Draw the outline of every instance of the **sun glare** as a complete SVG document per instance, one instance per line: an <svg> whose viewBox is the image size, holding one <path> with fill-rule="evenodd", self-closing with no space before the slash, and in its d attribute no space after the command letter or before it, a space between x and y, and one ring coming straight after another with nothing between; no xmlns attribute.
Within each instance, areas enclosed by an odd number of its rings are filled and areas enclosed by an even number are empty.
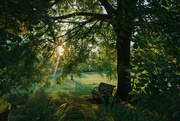
<svg viewBox="0 0 180 121"><path fill-rule="evenodd" d="M60 47L59 45L58 49L59 55L63 55L63 52L64 50L61 45Z"/></svg>

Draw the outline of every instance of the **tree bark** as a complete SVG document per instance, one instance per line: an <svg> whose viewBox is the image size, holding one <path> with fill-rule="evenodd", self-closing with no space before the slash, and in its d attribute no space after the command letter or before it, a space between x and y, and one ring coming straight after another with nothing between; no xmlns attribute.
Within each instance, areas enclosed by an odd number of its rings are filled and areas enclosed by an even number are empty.
<svg viewBox="0 0 180 121"><path fill-rule="evenodd" d="M119 32L123 30L116 30L117 38L116 44L117 48L117 72L118 76L117 89L115 96L117 98L119 98L124 101L128 101L129 96L128 95L128 94L131 90L130 80L127 76L131 75L130 74L130 73L126 71L127 68L130 64L130 45L131 31L127 32L126 32L125 36L121 36Z"/></svg>
<svg viewBox="0 0 180 121"><path fill-rule="evenodd" d="M132 89L131 84L131 80L127 77L131 74L125 70L129 67L130 63L130 40L133 33L132 29L133 29L134 18L133 15L134 10L136 7L137 0L129 1L123 0L119 0L118 3L118 7L115 13L114 14L114 22L112 23L113 27L114 30L117 36L116 44L117 50L117 72L118 76L117 89L115 96L115 98L119 98L124 101L129 101L130 97L128 94Z"/></svg>
<svg viewBox="0 0 180 121"><path fill-rule="evenodd" d="M115 96L115 98L118 98L124 101L127 101L127 103L129 99L129 95L128 94L131 90L130 78L127 77L131 74L127 71L126 71L130 64L130 41L132 34L132 28L131 24L133 21L134 20L130 20L122 15L121 15L123 10L120 9L121 7L119 6L119 13L115 14L115 24L113 24L113 28L116 34L117 38L116 42L117 54L117 76L118 74L117 90ZM127 25L124 25L125 24Z"/></svg>

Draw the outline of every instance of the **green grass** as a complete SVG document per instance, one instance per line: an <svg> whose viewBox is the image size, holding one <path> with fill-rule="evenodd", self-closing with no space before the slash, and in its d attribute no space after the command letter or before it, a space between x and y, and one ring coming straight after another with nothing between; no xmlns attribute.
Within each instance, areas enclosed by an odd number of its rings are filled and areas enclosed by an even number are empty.
<svg viewBox="0 0 180 121"><path fill-rule="evenodd" d="M73 77L74 80L71 80L69 75L66 79L62 84L58 85L56 84L55 77L54 79L52 74L52 76L49 81L50 81L51 85L47 88L45 88L45 91L50 94L55 98L60 97L58 96L69 97L73 97L78 99L83 98L92 98L92 96L91 91L92 91L94 87L98 87L101 82L103 82L111 84L116 86L117 82L116 80L111 80L111 81L106 78L105 74L103 74L103 77L96 72L87 72L82 74L81 78L79 78L76 76ZM29 91L34 90L32 91L36 91L39 87L38 85L34 85ZM28 93L27 91L23 90L17 90L21 93ZM113 94L115 93L116 89L116 87L115 86ZM17 93L12 91L13 94L17 94ZM57 77L58 75L58 74L54 76Z"/></svg>
<svg viewBox="0 0 180 121"><path fill-rule="evenodd" d="M51 85L50 87L46 89L47 92L54 93L66 93L78 95L81 94L89 94L92 90L93 88L98 86L100 82L103 82L111 84L116 85L116 81L114 80L110 81L105 77L106 76L102 77L95 72L86 72L88 73L83 73L81 78L79 78L76 76L75 75L72 81L69 76L68 78L67 76L67 78L61 85L57 85L55 79L50 79Z"/></svg>

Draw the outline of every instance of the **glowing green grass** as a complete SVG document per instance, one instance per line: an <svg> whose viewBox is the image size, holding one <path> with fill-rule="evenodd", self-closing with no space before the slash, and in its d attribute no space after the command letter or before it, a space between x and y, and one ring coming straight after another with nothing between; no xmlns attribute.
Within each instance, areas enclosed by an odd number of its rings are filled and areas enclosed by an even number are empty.
<svg viewBox="0 0 180 121"><path fill-rule="evenodd" d="M81 78L79 78L76 76L73 77L74 80L72 80L71 81L70 76L60 85L57 85L55 79L51 79L50 82L51 80L51 86L45 90L48 92L53 93L64 93L76 95L82 95L91 94L91 92L93 88L98 86L100 83L101 82L110 83L108 84L116 85L116 81L115 80L109 81L105 76L103 77L98 74L95 72L85 72L87 73L83 73Z"/></svg>
<svg viewBox="0 0 180 121"><path fill-rule="evenodd" d="M56 82L55 78L50 77L50 81L51 85L47 88L45 88L45 91L48 93L55 94L53 93L60 94L71 95L76 96L91 95L91 92L94 87L98 87L101 81L102 82L103 82L111 84L116 86L117 83L116 80L108 80L105 76L103 77L96 72L85 72L87 73L83 73L81 78L79 78L76 76L73 77L74 80L71 80L69 75L67 78L61 85L57 85ZM32 91L36 91L39 87L38 85L34 85L29 91L34 90ZM19 90L20 93L27 93L27 91L23 90ZM115 86L114 93L116 89L116 87ZM17 93L13 91L12 91L12 93ZM59 75L57 73L57 75L55 77Z"/></svg>

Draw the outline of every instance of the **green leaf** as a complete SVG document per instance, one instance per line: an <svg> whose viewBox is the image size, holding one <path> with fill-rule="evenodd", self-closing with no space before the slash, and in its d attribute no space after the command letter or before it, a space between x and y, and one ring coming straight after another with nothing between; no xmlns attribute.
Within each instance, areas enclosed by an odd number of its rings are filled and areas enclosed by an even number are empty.
<svg viewBox="0 0 180 121"><path fill-rule="evenodd" d="M0 105L0 114L6 111L7 109L8 111L9 104L5 102L4 101L4 105Z"/></svg>
<svg viewBox="0 0 180 121"><path fill-rule="evenodd" d="M104 116L105 116L106 110L105 104L101 104L101 112L103 115Z"/></svg>
<svg viewBox="0 0 180 121"><path fill-rule="evenodd" d="M38 43L45 42L45 39L42 39L38 40L37 44Z"/></svg>
<svg viewBox="0 0 180 121"><path fill-rule="evenodd" d="M32 106L31 108L30 106L29 113L36 116L39 116L39 113L38 113L36 108Z"/></svg>
<svg viewBox="0 0 180 121"><path fill-rule="evenodd" d="M166 85L158 85L157 87L160 89L165 90L169 87Z"/></svg>
<svg viewBox="0 0 180 121"><path fill-rule="evenodd" d="M82 103L90 107L94 107L88 103Z"/></svg>
<svg viewBox="0 0 180 121"><path fill-rule="evenodd" d="M137 95L140 94L135 91L132 91L127 94L132 95Z"/></svg>
<svg viewBox="0 0 180 121"><path fill-rule="evenodd" d="M25 115L21 116L19 116L11 118L9 121L26 121L27 116Z"/></svg>
<svg viewBox="0 0 180 121"><path fill-rule="evenodd" d="M53 108L49 108L48 111L43 115L45 115L45 119L48 119L53 113L54 109Z"/></svg>
<svg viewBox="0 0 180 121"><path fill-rule="evenodd" d="M105 99L100 93L100 97L104 104L105 104Z"/></svg>
<svg viewBox="0 0 180 121"><path fill-rule="evenodd" d="M123 118L123 120L126 120L131 118L129 117L133 114L131 113L133 112L129 111L126 113L125 114Z"/></svg>
<svg viewBox="0 0 180 121"><path fill-rule="evenodd" d="M37 27L34 29L39 30L43 28L44 27Z"/></svg>
<svg viewBox="0 0 180 121"><path fill-rule="evenodd" d="M73 114L69 116L67 116L74 120L75 119L79 119L80 115L81 114Z"/></svg>
<svg viewBox="0 0 180 121"><path fill-rule="evenodd" d="M60 107L60 108L64 108L67 104L68 103L63 103Z"/></svg>
<svg viewBox="0 0 180 121"><path fill-rule="evenodd" d="M169 110L176 110L180 109L180 104L176 104L178 105L174 105L169 108Z"/></svg>
<svg viewBox="0 0 180 121"><path fill-rule="evenodd" d="M107 121L114 121L114 118L112 116L108 116L107 119Z"/></svg>
<svg viewBox="0 0 180 121"><path fill-rule="evenodd" d="M140 97L138 96L133 96L133 99L132 97L131 102L135 101L136 100Z"/></svg>
<svg viewBox="0 0 180 121"><path fill-rule="evenodd" d="M111 105L109 104L107 104L106 109L107 114L109 114L111 111Z"/></svg>
<svg viewBox="0 0 180 121"><path fill-rule="evenodd" d="M173 117L180 117L180 111L177 111L173 113Z"/></svg>
<svg viewBox="0 0 180 121"><path fill-rule="evenodd" d="M91 109L92 119L94 121L95 121L95 113L93 109Z"/></svg>
<svg viewBox="0 0 180 121"><path fill-rule="evenodd" d="M142 54L142 56L146 58L150 58L150 56L145 54Z"/></svg>
<svg viewBox="0 0 180 121"><path fill-rule="evenodd" d="M71 106L69 107L64 111L67 113L71 112L73 107Z"/></svg>
<svg viewBox="0 0 180 121"><path fill-rule="evenodd" d="M32 121L36 121L36 117L33 117L33 116L29 114L30 120Z"/></svg>
<svg viewBox="0 0 180 121"><path fill-rule="evenodd" d="M23 114L27 111L27 108L23 107L18 107L20 108L16 108L12 110L11 111L10 113L14 115Z"/></svg>
<svg viewBox="0 0 180 121"><path fill-rule="evenodd" d="M39 38L43 36L44 33L38 33L34 36L38 38Z"/></svg>
<svg viewBox="0 0 180 121"><path fill-rule="evenodd" d="M153 39L150 39L149 42L153 45L155 45L155 43Z"/></svg>
<svg viewBox="0 0 180 121"><path fill-rule="evenodd" d="M66 114L64 114L60 117L59 121L64 121L64 120L66 116Z"/></svg>
<svg viewBox="0 0 180 121"><path fill-rule="evenodd" d="M110 96L108 100L109 104L112 104L113 102L113 96Z"/></svg>
<svg viewBox="0 0 180 121"><path fill-rule="evenodd" d="M36 101L32 100L30 100L30 103L34 105L38 105L38 103Z"/></svg>
<svg viewBox="0 0 180 121"><path fill-rule="evenodd" d="M5 102L3 98L0 97L0 106L4 105L4 101Z"/></svg>
<svg viewBox="0 0 180 121"><path fill-rule="evenodd" d="M149 66L154 64L153 63L145 61L142 62L147 65Z"/></svg>
<svg viewBox="0 0 180 121"><path fill-rule="evenodd" d="M136 79L138 77L134 76L126 76L131 79Z"/></svg>
<svg viewBox="0 0 180 121"><path fill-rule="evenodd" d="M162 93L161 91L159 95L164 95L168 93L168 91L162 91Z"/></svg>
<svg viewBox="0 0 180 121"><path fill-rule="evenodd" d="M49 35L47 36L54 37L54 32L53 31L47 34Z"/></svg>

